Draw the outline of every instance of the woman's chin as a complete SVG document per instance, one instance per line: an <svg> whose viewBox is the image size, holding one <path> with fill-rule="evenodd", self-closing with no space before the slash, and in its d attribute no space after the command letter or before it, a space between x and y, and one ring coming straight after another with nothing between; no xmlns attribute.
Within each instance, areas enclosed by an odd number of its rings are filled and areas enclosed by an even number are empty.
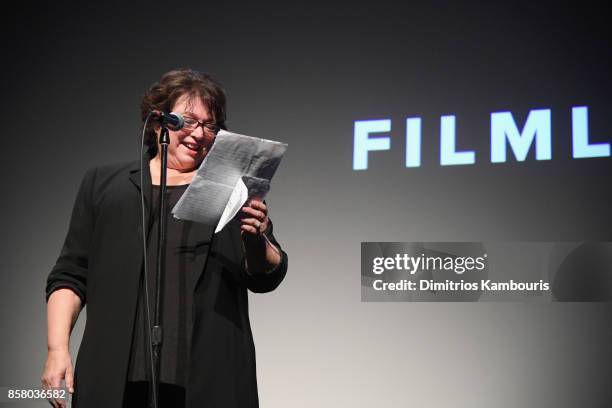
<svg viewBox="0 0 612 408"><path fill-rule="evenodd" d="M181 158L181 163L183 168L187 170L198 168L205 155L205 154L201 152L193 155L185 155L187 156Z"/></svg>

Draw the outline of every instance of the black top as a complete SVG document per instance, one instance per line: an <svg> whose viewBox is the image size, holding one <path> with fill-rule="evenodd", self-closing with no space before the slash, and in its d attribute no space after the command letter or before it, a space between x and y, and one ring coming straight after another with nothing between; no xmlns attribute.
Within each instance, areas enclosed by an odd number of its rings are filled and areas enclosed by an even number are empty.
<svg viewBox="0 0 612 408"><path fill-rule="evenodd" d="M166 269L163 279L164 289L162 297L162 319L163 337L160 372L160 382L185 386L187 379L190 339L192 327L193 288L195 279L198 275L194 268L202 262L194 262L196 257L206 257L210 240L204 241L194 240L194 237L210 236L213 228L195 222L179 220L170 215L168 219L167 230ZM149 379L150 365L146 332L144 293L140 289L128 373L128 381L143 381ZM148 246L147 252L150 311L151 324L153 324L154 309L158 222L160 186L153 186L153 198L152 219L149 227ZM168 215L189 185L167 186L167 208ZM192 235L193 229L209 230Z"/></svg>
<svg viewBox="0 0 612 408"><path fill-rule="evenodd" d="M72 397L72 406L76 408L105 408L122 406L127 377L135 320L139 284L142 273L141 192L145 197L145 208L150 210L153 199L150 171L141 172L141 162L137 160L128 163L94 167L87 171L78 191L65 241L58 258L47 279L46 292L47 299L58 288L71 288L87 309L86 323L75 366L75 392ZM252 275L246 269L240 225L240 220L236 218L215 235L209 252L197 248L192 259L199 277L193 285L193 327L190 339L187 382L185 389L186 407L258 408L255 350L248 313L248 291L260 293L270 292L280 285L287 272L288 258L275 238L273 221L269 222L266 235L281 252L281 263L272 270ZM211 240L212 232L204 233L198 228L190 228L188 242ZM148 169L149 156L143 164Z"/></svg>

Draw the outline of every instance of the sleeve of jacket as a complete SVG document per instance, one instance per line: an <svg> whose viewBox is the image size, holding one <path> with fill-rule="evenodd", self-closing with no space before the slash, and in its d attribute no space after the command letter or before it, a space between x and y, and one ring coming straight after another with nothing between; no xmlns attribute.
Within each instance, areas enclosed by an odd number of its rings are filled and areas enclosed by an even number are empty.
<svg viewBox="0 0 612 408"><path fill-rule="evenodd" d="M81 183L74 205L67 235L62 249L55 265L48 276L46 287L46 301L55 290L62 288L70 289L81 298L81 304L85 307L87 296L87 279L90 245L93 235L94 219L92 199L92 192L95 175L95 167L87 171Z"/></svg>
<svg viewBox="0 0 612 408"><path fill-rule="evenodd" d="M285 277L288 266L288 256L283 250L273 234L273 227L271 219L265 234L271 242L279 249L281 257L281 261L276 267L264 274L250 274L247 270L246 274L247 278L247 286L250 291L257 293L262 293L269 292L277 288Z"/></svg>

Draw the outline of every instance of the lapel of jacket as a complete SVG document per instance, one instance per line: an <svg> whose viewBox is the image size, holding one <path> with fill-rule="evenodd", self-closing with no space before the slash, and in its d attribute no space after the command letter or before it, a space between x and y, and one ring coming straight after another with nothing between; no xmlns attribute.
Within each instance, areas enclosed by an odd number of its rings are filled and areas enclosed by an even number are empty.
<svg viewBox="0 0 612 408"><path fill-rule="evenodd" d="M144 185L144 195L146 218L148 221L148 225L150 225L151 213L150 215L152 199L152 183L149 168L149 163L151 159L148 153L145 152L142 159L142 164L145 171L141 173L140 162L135 162L129 172L129 178L134 187L141 191L141 175Z"/></svg>
<svg viewBox="0 0 612 408"><path fill-rule="evenodd" d="M212 239L214 229L213 226L201 227L195 228L191 231L192 237L192 242L204 242L208 244L206 247L208 257L198 257L198 262L195 267L197 274L192 282L192 290L195 290L200 280L206 266L210 261L209 257L214 257L214 249L211 245L216 244L217 238ZM152 182L149 167L149 163L152 158L146 152L143 157L143 166L145 171L142 174L143 182L145 186L144 191L145 206L147 225L151 225L152 217L158 214L151 214L152 194ZM129 172L129 178L134 187L140 192L141 188L141 175L140 162L135 162ZM150 273L154 272L155 265L151 265ZM147 230L148 235L153 231Z"/></svg>

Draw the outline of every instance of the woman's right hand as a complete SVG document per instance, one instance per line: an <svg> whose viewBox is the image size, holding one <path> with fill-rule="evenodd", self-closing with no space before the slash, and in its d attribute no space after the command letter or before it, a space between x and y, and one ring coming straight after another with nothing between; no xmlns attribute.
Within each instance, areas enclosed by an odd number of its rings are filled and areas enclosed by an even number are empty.
<svg viewBox="0 0 612 408"><path fill-rule="evenodd" d="M74 391L74 381L72 360L69 350L64 348L57 350L49 350L43 373L41 378L43 389L50 390L61 390L61 380L65 380L66 389L71 395ZM48 398L49 403L54 407L67 407L67 399L59 398Z"/></svg>

